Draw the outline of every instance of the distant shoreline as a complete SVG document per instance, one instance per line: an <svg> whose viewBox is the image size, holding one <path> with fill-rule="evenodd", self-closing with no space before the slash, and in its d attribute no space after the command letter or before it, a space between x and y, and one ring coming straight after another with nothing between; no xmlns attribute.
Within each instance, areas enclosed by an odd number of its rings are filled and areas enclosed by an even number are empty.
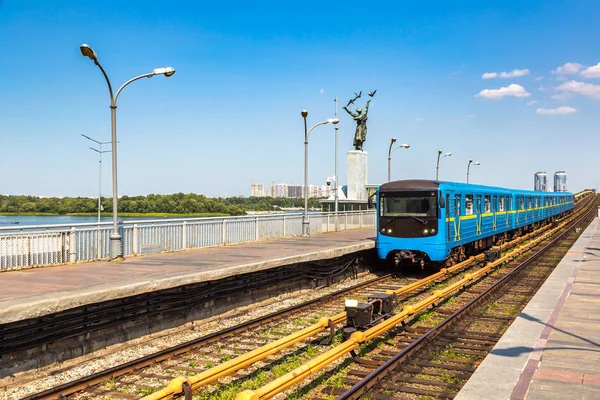
<svg viewBox="0 0 600 400"><path fill-rule="evenodd" d="M123 217L221 217L230 216L230 214L216 213L191 213L187 214L173 213L119 213L118 216ZM97 213L69 213L65 214L53 213L28 212L22 213L14 212L16 213L2 212L0 216L67 216L90 217L97 216ZM113 213L101 213L101 217L111 217Z"/></svg>

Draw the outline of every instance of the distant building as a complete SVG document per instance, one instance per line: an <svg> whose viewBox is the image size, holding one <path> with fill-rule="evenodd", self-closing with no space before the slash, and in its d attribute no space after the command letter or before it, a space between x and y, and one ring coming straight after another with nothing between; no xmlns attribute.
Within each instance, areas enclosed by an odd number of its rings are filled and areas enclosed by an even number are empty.
<svg viewBox="0 0 600 400"><path fill-rule="evenodd" d="M287 197L292 198L302 198L303 196L303 186L301 185L289 184L291 185L287 185Z"/></svg>
<svg viewBox="0 0 600 400"><path fill-rule="evenodd" d="M554 175L554 192L567 192L567 175L565 171L557 171Z"/></svg>
<svg viewBox="0 0 600 400"><path fill-rule="evenodd" d="M265 196L265 194L263 188L263 184L261 183L253 183L251 180L251 196L257 197L261 197Z"/></svg>
<svg viewBox="0 0 600 400"><path fill-rule="evenodd" d="M255 196L260 197L264 196L271 197L296 198L304 198L304 185L294 184L293 182L289 184L282 183L270 185L263 189L263 185L259 183L255 183L251 181L251 196ZM328 197L331 193L331 188L325 185L318 186L316 185L309 185L308 190L308 197Z"/></svg>
<svg viewBox="0 0 600 400"><path fill-rule="evenodd" d="M547 189L547 175L545 171L540 171L535 173L534 178L534 190L537 191L546 191Z"/></svg>

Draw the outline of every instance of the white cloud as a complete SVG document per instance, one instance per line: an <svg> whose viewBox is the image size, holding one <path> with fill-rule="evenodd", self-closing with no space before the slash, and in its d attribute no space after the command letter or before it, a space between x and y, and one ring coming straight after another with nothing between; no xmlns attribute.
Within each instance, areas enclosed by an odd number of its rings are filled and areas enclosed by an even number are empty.
<svg viewBox="0 0 600 400"><path fill-rule="evenodd" d="M577 111L575 108L564 106L560 107L559 107L552 109L539 108L535 110L539 114L546 115L567 114L575 113Z"/></svg>
<svg viewBox="0 0 600 400"><path fill-rule="evenodd" d="M506 96L523 97L528 97L532 95L529 93L520 85L516 84L511 84L507 87L502 87L499 89L484 89L474 97L480 97L490 99L499 99Z"/></svg>
<svg viewBox="0 0 600 400"><path fill-rule="evenodd" d="M560 93L552 95L551 98L553 100L557 100L562 101L570 99L572 96L572 94L567 92L562 92L564 93Z"/></svg>
<svg viewBox="0 0 600 400"><path fill-rule="evenodd" d="M598 65L592 66L587 68L581 72L581 76L585 77L586 78L600 78L600 63L596 64Z"/></svg>
<svg viewBox="0 0 600 400"><path fill-rule="evenodd" d="M549 88L541 86L537 89L537 90L541 92L545 92L549 90Z"/></svg>
<svg viewBox="0 0 600 400"><path fill-rule="evenodd" d="M562 84L555 89L558 91L577 93L589 97L596 99L600 99L600 85L598 85L571 80Z"/></svg>
<svg viewBox="0 0 600 400"><path fill-rule="evenodd" d="M324 89L320 89L320 94L324 94L325 90Z"/></svg>
<svg viewBox="0 0 600 400"><path fill-rule="evenodd" d="M565 63L564 65L559 67L552 73L557 74L576 74L580 72L580 71L583 67L584 66L578 63Z"/></svg>
<svg viewBox="0 0 600 400"><path fill-rule="evenodd" d="M499 72L501 73L493 72L486 72L482 75L482 79L490 79L499 77L502 78L511 78L523 76L527 75L530 73L529 69L514 69L513 71L507 72Z"/></svg>
<svg viewBox="0 0 600 400"><path fill-rule="evenodd" d="M533 100L528 102L527 101L526 105L529 106L539 103L539 101L535 100Z"/></svg>
<svg viewBox="0 0 600 400"><path fill-rule="evenodd" d="M544 79L543 75L542 77L538 77L534 79L537 81L540 81Z"/></svg>

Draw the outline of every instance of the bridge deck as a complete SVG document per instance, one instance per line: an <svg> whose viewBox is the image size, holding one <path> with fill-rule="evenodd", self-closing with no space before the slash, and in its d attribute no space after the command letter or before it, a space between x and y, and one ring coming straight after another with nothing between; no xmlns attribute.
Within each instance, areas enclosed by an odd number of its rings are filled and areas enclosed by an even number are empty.
<svg viewBox="0 0 600 400"><path fill-rule="evenodd" d="M569 251L539 291L514 322L454 400L489 399L533 400L572 399L600 399L600 295L600 225L597 217Z"/></svg>
<svg viewBox="0 0 600 400"><path fill-rule="evenodd" d="M371 227L353 230L259 242L199 249L128 258L121 262L93 262L5 272L0 274L0 324L41 316L87 304L200 282L214 280L236 275L259 271L295 263L331 258L358 251L375 248L375 229Z"/></svg>

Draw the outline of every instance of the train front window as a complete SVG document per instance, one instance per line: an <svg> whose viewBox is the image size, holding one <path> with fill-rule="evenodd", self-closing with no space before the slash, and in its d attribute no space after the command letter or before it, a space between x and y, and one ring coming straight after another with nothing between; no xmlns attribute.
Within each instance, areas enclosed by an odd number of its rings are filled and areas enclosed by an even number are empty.
<svg viewBox="0 0 600 400"><path fill-rule="evenodd" d="M404 194L402 193L385 194L381 199L381 216L386 217L437 217L437 212L438 202L436 193L427 193L421 196L415 196L416 192L412 192Z"/></svg>

